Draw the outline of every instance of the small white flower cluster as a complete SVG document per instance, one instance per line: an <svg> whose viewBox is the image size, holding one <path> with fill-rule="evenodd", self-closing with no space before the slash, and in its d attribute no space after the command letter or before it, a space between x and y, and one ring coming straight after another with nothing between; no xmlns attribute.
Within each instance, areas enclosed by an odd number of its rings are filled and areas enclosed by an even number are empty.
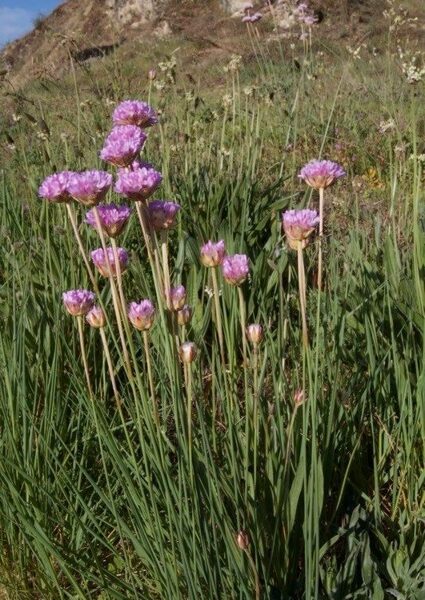
<svg viewBox="0 0 425 600"><path fill-rule="evenodd" d="M408 50L403 50L399 45L398 50L398 55L400 59L402 71L409 84L415 84L422 81L425 76L425 64L424 55L421 51L412 52Z"/></svg>

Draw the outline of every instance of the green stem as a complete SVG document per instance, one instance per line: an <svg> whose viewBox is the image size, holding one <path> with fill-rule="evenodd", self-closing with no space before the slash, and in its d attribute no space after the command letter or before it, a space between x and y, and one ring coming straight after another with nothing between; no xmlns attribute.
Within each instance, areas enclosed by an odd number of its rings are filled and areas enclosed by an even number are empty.
<svg viewBox="0 0 425 600"><path fill-rule="evenodd" d="M319 244L318 267L318 277L317 284L320 291L322 288L322 274L323 268L322 261L323 263L322 248L323 233L324 211L324 188L319 188Z"/></svg>
<svg viewBox="0 0 425 600"><path fill-rule="evenodd" d="M300 306L302 321L302 337L304 346L307 347L308 345L308 334L306 312L306 291L305 272L303 256L303 252L302 243L298 241L298 247L297 251L298 259L298 270L299 292L299 296Z"/></svg>
<svg viewBox="0 0 425 600"><path fill-rule="evenodd" d="M108 368L110 378L118 410L121 408L121 401L117 387L114 372L113 365L108 345L104 329L103 330L103 326L100 330L100 334L104 350L104 352Z"/></svg>
<svg viewBox="0 0 425 600"><path fill-rule="evenodd" d="M85 348L84 336L83 327L83 317L78 315L77 320L78 328L80 345L81 355L83 363L85 374L88 389L91 399L94 396L91 384L89 371L87 358Z"/></svg>

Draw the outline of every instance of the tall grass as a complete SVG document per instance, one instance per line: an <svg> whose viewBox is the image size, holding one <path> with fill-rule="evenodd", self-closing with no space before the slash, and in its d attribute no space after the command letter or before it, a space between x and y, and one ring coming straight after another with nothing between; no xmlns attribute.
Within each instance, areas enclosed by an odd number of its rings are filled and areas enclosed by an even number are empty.
<svg viewBox="0 0 425 600"><path fill-rule="evenodd" d="M201 98L202 90L179 90L168 77L163 90L152 89L152 103L162 109L161 126L149 136L148 157L166 174L162 194L183 204L182 217L170 241L173 282L186 284L195 314L185 333L201 350L191 369L191 438L187 429L188 377L177 360L175 342L162 313L149 336L156 396L159 401L160 425L152 408L142 338L131 336L135 380L128 380L114 329L109 339L123 406L117 410L98 331L85 330L94 400L87 392L75 326L60 306L61 291L90 284L64 211L37 199L36 188L45 175L58 168L85 169L98 164L97 151L108 128L108 108L86 98L77 77L67 83L75 101L66 112L47 95L44 106L34 107L33 126L23 118L8 132L16 147L1 180L1 251L0 426L0 535L2 544L0 579L10 598L77 599L246 599L255 597L257 585L262 599L309 598L420 598L424 591L424 437L425 431L424 280L425 246L421 160L407 158L422 153L420 99L407 87L388 81L386 105L378 104L373 66L321 67L320 62L300 69L287 65L283 74L270 63L266 81L253 90L244 90L244 71L238 66L228 72L228 98ZM313 245L306 252L310 347L302 348L295 254L286 249L280 227L280 212L288 206L317 205L318 198L304 191L295 177L298 166L320 152L343 161L349 172L346 183L331 192L326 218L325 289L321 294L315 287L317 252ZM228 252L247 252L252 262L251 278L243 287L247 321L263 323L266 339L243 365L238 292L218 280L227 364L222 367L210 275L199 263L199 245L207 239L225 239ZM124 278L126 299L155 298L154 284L135 219L121 243L131 250L131 266ZM399 128L382 137L375 131L383 114L399 119ZM111 82L117 99L127 93L129 81L116 71ZM87 250L99 245L95 232L79 227ZM351 94L364 80L369 87L364 100ZM109 287L100 281L102 301L109 307ZM245 532L250 545L238 545L238 533ZM41 118L46 127L42 136L35 134Z"/></svg>

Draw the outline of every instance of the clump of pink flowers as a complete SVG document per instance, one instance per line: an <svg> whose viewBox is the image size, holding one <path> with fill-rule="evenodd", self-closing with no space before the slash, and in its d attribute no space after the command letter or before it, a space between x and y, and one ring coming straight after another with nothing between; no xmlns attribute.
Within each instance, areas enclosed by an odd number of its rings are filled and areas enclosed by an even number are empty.
<svg viewBox="0 0 425 600"><path fill-rule="evenodd" d="M117 193L123 195L132 200L139 201L145 200L151 196L160 185L162 181L162 174L153 168L143 166L131 171L127 171L121 170L114 188Z"/></svg>
<svg viewBox="0 0 425 600"><path fill-rule="evenodd" d="M170 201L154 200L147 205L147 210L150 226L156 231L167 230L173 228L176 223L176 217L181 208L179 204Z"/></svg>
<svg viewBox="0 0 425 600"><path fill-rule="evenodd" d="M125 100L118 105L115 109L112 117L114 125L135 125L142 128L150 127L158 122L157 114L153 108L148 103L135 100Z"/></svg>
<svg viewBox="0 0 425 600"><path fill-rule="evenodd" d="M243 283L249 275L249 261L247 256L243 254L236 254L234 255L230 255L225 257L222 262L222 270L223 276L227 283L237 286Z"/></svg>
<svg viewBox="0 0 425 600"><path fill-rule="evenodd" d="M49 176L43 181L39 188L38 193L39 196L44 199L54 203L65 203L70 201L71 197L68 188L69 180L73 172L69 171L61 171L63 172L56 173Z"/></svg>
<svg viewBox="0 0 425 600"><path fill-rule="evenodd" d="M337 179L346 175L345 170L339 164L329 160L312 160L303 167L300 171L298 177L304 180L307 184L316 189L324 189L328 187Z"/></svg>
<svg viewBox="0 0 425 600"><path fill-rule="evenodd" d="M89 290L83 289L68 290L62 294L62 300L67 311L73 316L77 317L86 315L91 310L94 305L95 299L95 294Z"/></svg>
<svg viewBox="0 0 425 600"><path fill-rule="evenodd" d="M107 137L103 148L100 153L100 157L105 161L119 167L127 167L134 161L142 149L147 138L146 134L136 125L117 125L112 130Z"/></svg>
<svg viewBox="0 0 425 600"><path fill-rule="evenodd" d="M108 173L104 171L92 170L82 172L69 174L67 188L70 195L77 201L86 206L93 206L102 201L105 197L112 184L112 176Z"/></svg>
<svg viewBox="0 0 425 600"><path fill-rule="evenodd" d="M126 206L121 206L114 204L110 204L108 205L99 205L97 209L102 230L110 237L113 238L117 237L123 230L127 224L132 210ZM96 217L92 209L86 213L86 223L95 229L97 229Z"/></svg>
<svg viewBox="0 0 425 600"><path fill-rule="evenodd" d="M309 238L319 223L319 216L316 210L305 209L293 210L295 209L286 211L282 214L283 227L289 243L290 247L297 249L300 242L303 249L306 246Z"/></svg>
<svg viewBox="0 0 425 600"><path fill-rule="evenodd" d="M99 248L91 252L91 259L102 276L107 277L116 277L118 273L118 268L122 274L127 268L129 259L127 251L122 248L116 248L116 252L118 260L116 262L114 248L108 247L105 254L103 248Z"/></svg>
<svg viewBox="0 0 425 600"><path fill-rule="evenodd" d="M155 317L155 307L151 300L145 299L138 303L134 302L130 303L128 310L128 318L134 327L140 331L145 331L151 328L153 324Z"/></svg>

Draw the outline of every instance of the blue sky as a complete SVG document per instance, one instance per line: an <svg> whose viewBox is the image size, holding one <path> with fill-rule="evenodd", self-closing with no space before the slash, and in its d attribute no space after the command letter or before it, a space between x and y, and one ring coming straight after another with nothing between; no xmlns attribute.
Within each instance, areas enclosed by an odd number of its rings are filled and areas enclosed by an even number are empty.
<svg viewBox="0 0 425 600"><path fill-rule="evenodd" d="M38 15L42 14L47 15L56 7L64 1L62 0L0 0L0 47L6 43L19 37L31 30L33 26L33 21Z"/></svg>

